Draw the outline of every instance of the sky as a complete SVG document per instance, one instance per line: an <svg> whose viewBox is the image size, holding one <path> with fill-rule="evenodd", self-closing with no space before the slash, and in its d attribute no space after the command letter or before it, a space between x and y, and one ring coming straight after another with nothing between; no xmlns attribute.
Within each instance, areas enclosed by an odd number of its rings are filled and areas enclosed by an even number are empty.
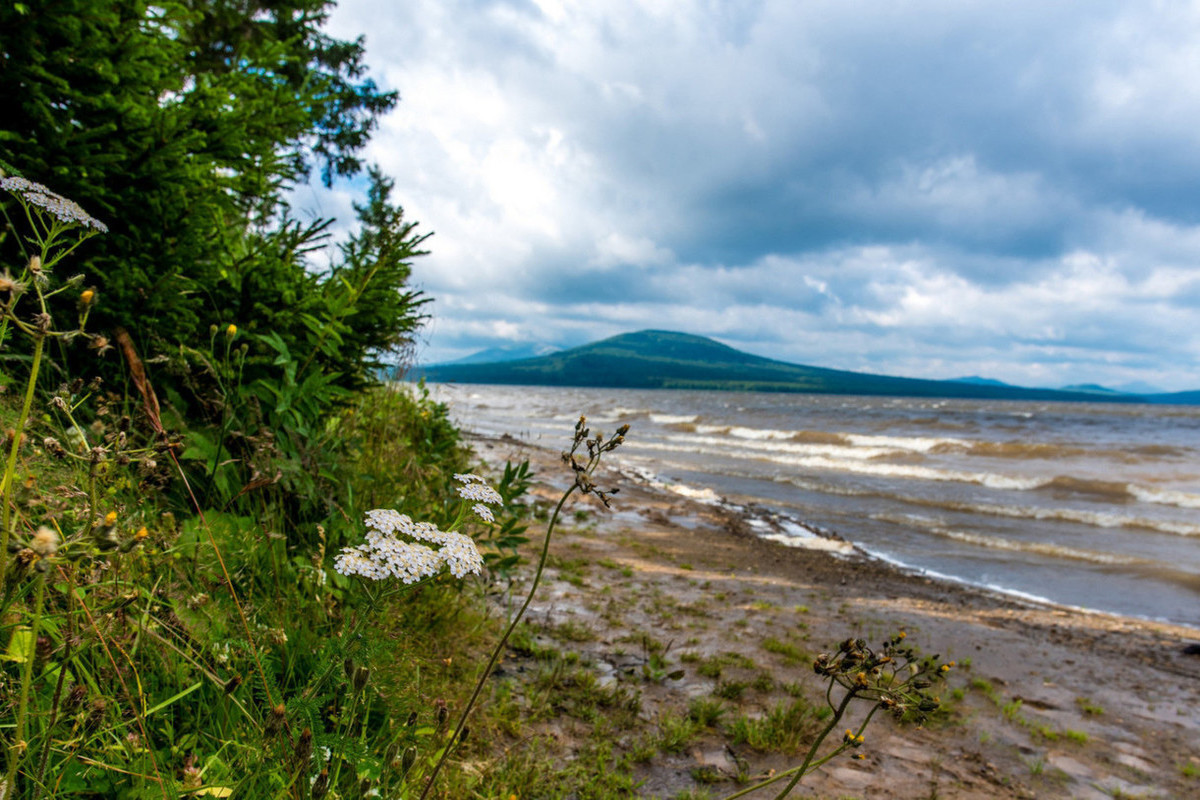
<svg viewBox="0 0 1200 800"><path fill-rule="evenodd" d="M835 0L341 0L326 29L340 39L365 35L370 73L383 88L399 90L400 104L383 119L364 155L395 180L395 198L430 237L430 254L414 261L413 284L433 299L417 359L432 364L503 344L537 343L563 348L646 327L700 334L750 352L795 363L913 377L984 376L1024 385L1147 384L1169 391L1200 388L1200 2ZM359 182L297 190L296 212L350 220Z"/></svg>

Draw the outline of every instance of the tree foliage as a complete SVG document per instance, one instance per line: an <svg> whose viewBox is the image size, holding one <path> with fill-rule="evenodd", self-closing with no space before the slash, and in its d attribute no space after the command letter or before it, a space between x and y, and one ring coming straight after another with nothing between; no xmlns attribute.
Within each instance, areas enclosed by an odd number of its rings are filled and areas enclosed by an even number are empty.
<svg viewBox="0 0 1200 800"><path fill-rule="evenodd" d="M344 261L320 276L308 269L306 255L324 240L327 222L304 224L289 216L286 190L318 169L325 182L361 171L360 152L381 114L397 103L396 93L381 91L364 73L362 41L339 41L321 32L331 3L321 0L28 0L0 5L0 106L6 109L0 128L0 159L79 203L109 224L112 234L89 245L86 267L99 301L91 321L101 329L128 328L144 353L161 353L207 339L210 325L235 323L244 331L276 336L312 367L334 369L347 389L365 382L377 353L394 347L416 327L420 300L406 288L408 261L421 243L399 209L387 204L387 182L375 175L370 202L362 209L364 231L342 250ZM15 236L1 244L8 259L18 257Z"/></svg>

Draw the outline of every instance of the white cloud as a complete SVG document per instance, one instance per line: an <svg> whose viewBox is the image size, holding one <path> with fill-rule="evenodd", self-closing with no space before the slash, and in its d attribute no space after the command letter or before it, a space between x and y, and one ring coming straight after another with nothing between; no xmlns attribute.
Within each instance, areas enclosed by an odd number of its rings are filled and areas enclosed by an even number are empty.
<svg viewBox="0 0 1200 800"><path fill-rule="evenodd" d="M1200 361L1196 335L1200 297L1200 107L1200 8L1194 4L914 2L711 3L704 0L516 1L418 0L399 9L385 0L342 0L331 19L330 33L349 38L365 32L373 74L401 92L401 104L383 123L367 154L392 176L409 217L436 234L415 278L435 299L430 359L517 338L571 344L629 329L670 327L711 335L764 354L832 366L935 377L972 373L1042 383L1142 379L1184 389ZM313 204L324 212L347 210L345 190Z"/></svg>

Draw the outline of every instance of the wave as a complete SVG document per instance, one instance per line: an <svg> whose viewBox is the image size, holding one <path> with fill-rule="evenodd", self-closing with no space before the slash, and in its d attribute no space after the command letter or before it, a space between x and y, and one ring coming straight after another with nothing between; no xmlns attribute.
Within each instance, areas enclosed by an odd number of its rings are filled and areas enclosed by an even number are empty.
<svg viewBox="0 0 1200 800"><path fill-rule="evenodd" d="M1200 524L1172 520L1156 519L1111 512L1064 508L1053 508L935 500L881 492L845 491L829 491L827 487L815 487L809 481L798 482L783 478L785 482L792 483L809 491L819 491L854 496L877 496L927 508L932 508L966 514L1044 521L1067 522L1108 529L1120 528L1145 530L1157 533L1189 537L1200 537ZM891 520L906 524L931 524L922 522L922 518L911 515L897 515Z"/></svg>
<svg viewBox="0 0 1200 800"><path fill-rule="evenodd" d="M970 442L960 439L944 437L905 437L857 434L841 434L854 446L887 448L922 453L927 453L939 448L951 448L964 449L970 446Z"/></svg>
<svg viewBox="0 0 1200 800"><path fill-rule="evenodd" d="M1041 491L1060 495L1065 494L1095 498L1105 502L1122 504L1140 501L1147 504L1191 509L1200 507L1200 494L1177 490L1157 489L1117 481L1061 475L1052 477L1015 475L993 472L954 470L918 464L881 460L898 454L896 450L883 447L843 447L835 445L805 444L770 439L735 443L717 437L680 434L666 436L667 442L642 442L639 446L646 449L703 455L718 452L735 457L764 459L781 466L911 480L967 483L1005 491Z"/></svg>
<svg viewBox="0 0 1200 800"><path fill-rule="evenodd" d="M1129 490L1132 495L1142 502L1176 506L1183 508L1200 508L1200 494L1186 492L1175 490L1154 489L1130 485Z"/></svg>
<svg viewBox="0 0 1200 800"><path fill-rule="evenodd" d="M1000 442L986 441L971 442L964 451L971 455L996 458L1025 459L1049 459L1077 457L1089 454L1089 451L1079 447L1060 444L1013 441Z"/></svg>
<svg viewBox="0 0 1200 800"><path fill-rule="evenodd" d="M650 413L649 418L651 422L662 425L670 425L694 423L698 419L698 415L694 414L688 415L674 415L658 413Z"/></svg>
<svg viewBox="0 0 1200 800"><path fill-rule="evenodd" d="M1055 544L1050 542L1024 541L997 536L968 532L947 528L935 520L908 515L874 514L873 519L906 525L915 525L930 533L958 542L992 550L1034 554L1047 557L1072 560L1104 565L1145 565L1157 563L1150 560L1119 554Z"/></svg>
<svg viewBox="0 0 1200 800"><path fill-rule="evenodd" d="M719 452L727 455L761 457L773 454L838 456L849 459L873 459L893 454L895 451L880 448L866 449L832 445L798 444L787 441L771 440L737 443L715 437L694 435L668 435L665 440L672 444L642 443L643 447L679 452L691 452L699 454Z"/></svg>
<svg viewBox="0 0 1200 800"><path fill-rule="evenodd" d="M990 549L1017 552L1026 552L1049 557L1074 560L1104 565L1129 565L1154 563L1144 559L1041 542L1025 542L1004 538L944 529L940 530L933 531L952 540Z"/></svg>

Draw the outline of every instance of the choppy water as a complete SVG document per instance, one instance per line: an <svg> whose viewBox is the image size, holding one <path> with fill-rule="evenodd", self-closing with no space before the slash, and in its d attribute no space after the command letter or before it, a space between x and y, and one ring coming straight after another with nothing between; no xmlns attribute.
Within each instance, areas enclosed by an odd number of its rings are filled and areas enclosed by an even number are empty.
<svg viewBox="0 0 1200 800"><path fill-rule="evenodd" d="M486 433L508 433L551 447L564 447L580 412L596 428L610 430L626 422L633 426L626 446L617 452L624 463L701 493L707 490L738 503L759 503L792 519L834 531L880 558L964 581L1080 607L1200 626L1200 407L980 401L773 394L460 385L431 387L463 427Z"/></svg>

